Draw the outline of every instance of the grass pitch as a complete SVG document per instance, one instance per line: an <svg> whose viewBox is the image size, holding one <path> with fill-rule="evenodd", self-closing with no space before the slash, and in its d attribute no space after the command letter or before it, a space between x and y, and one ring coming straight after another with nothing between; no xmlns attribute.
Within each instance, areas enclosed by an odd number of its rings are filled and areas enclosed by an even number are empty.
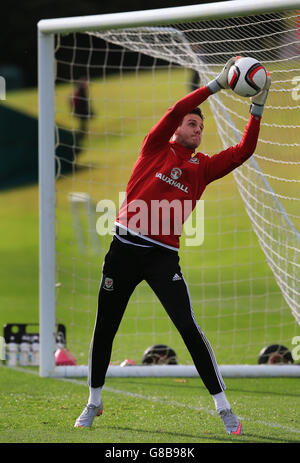
<svg viewBox="0 0 300 463"><path fill-rule="evenodd" d="M35 370L1 368L0 415L0 443L191 443L252 442L275 443L300 442L300 414L297 408L299 379L227 379L228 397L236 413L242 418L245 432L244 436L226 436L220 419L215 415L213 403L200 379L108 379L103 393L104 413L90 430L73 429L74 422L87 400L86 380L60 380L39 378ZM242 361L256 364L259 350L267 343L281 342L291 348L291 341L298 328L276 285L248 221L231 175L209 188L205 196L205 243L201 250L183 249L181 261L191 291L196 317L214 347L219 363ZM58 182L57 198L61 207L58 211L59 237L57 242L59 269L58 322L67 324L68 347L80 363L85 363L96 312L96 300L103 257L110 239L101 237L99 254L83 259L74 240L67 196L70 191L90 191L95 198L116 197L119 190L124 189L137 154L137 142L164 111L167 102L174 101L184 93L182 72L176 70L172 88L167 91L166 84L170 74L158 73L156 85L158 94L153 98L154 76L144 73L136 87L136 76L122 76L122 88L127 89L126 98L116 93L116 78L109 79L105 88L98 82L93 83L93 93L102 103L101 112L106 112L105 126L99 109L79 160L82 166L74 175L61 178ZM0 193L1 240L0 293L1 302L0 327L7 323L36 323L38 319L38 191L36 184ZM182 363L191 361L185 348L147 287L142 284L129 305L114 347L112 362L119 363L126 358L134 358L138 363L144 349L155 342L169 344L176 350ZM36 114L37 93L33 90L8 95L7 104ZM207 105L203 152L213 153L219 150L213 119ZM62 106L58 116L61 124L71 129L74 123L67 115L66 103L70 88L62 85L57 93ZM156 106L152 122L148 114L155 101ZM135 99L143 104L139 106L130 103ZM137 329L141 335L132 337Z"/></svg>
<svg viewBox="0 0 300 463"><path fill-rule="evenodd" d="M57 322L67 326L68 346L79 363L86 363L96 312L96 302L103 258L108 248L111 236L100 236L99 249L96 253L89 246L84 254L79 250L68 198L69 192L88 192L96 205L99 200L109 198L118 206L118 194L125 189L142 140L149 129L171 104L186 93L187 71L175 69L153 73L143 72L138 76L130 73L92 82L91 89L96 115L91 123L72 173L60 177L56 183L57 205L57 256ZM282 296L251 226L232 174L208 186L204 194L205 234L203 246L187 247L183 236L180 254L181 266L190 290L195 314L200 325L213 346L219 363L256 363L259 350L270 343L281 343L290 349L293 336L297 335L297 327L290 310ZM38 187L34 185L0 193L1 240L0 244L1 256L6 265L1 268L0 287L4 310L0 315L0 324L18 322L33 323L38 321ZM143 351L151 344L160 343L171 345L177 352L181 363L190 362L189 354L157 300L146 284L142 283L133 294L114 345L112 361L118 364L128 357L140 362ZM68 101L71 90L70 84L61 84L56 87L57 123L75 132L79 122L70 116ZM201 151L211 154L218 152L222 147L216 136L217 129L207 101L202 106L205 114L205 127ZM37 89L9 93L6 103L19 110L37 114ZM248 119L248 102L242 102L239 109L245 126ZM267 118L274 112L268 111Z"/></svg>
<svg viewBox="0 0 300 463"><path fill-rule="evenodd" d="M0 366L1 381L0 404L2 412L0 418L0 443L96 443L109 444L152 443L185 444L240 443L293 443L300 442L300 415L297 403L300 397L298 385L300 379L231 379L226 381L228 389L227 395L235 412L243 422L244 432L242 436L226 435L220 418L215 413L212 401L200 379L148 378L108 378L103 391L104 412L102 416L95 418L92 429L78 429L73 427L76 419L86 402L87 396L86 382L82 380L40 378L36 372L22 369L16 370Z"/></svg>

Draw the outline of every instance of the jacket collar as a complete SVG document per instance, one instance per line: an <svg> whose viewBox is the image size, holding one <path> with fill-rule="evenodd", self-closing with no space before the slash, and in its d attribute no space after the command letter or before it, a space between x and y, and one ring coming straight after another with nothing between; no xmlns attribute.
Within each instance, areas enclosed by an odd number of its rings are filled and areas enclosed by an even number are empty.
<svg viewBox="0 0 300 463"><path fill-rule="evenodd" d="M171 141L170 144L172 150L177 157L181 159L186 160L190 159L192 155L194 152L194 150L187 148L180 144L175 141Z"/></svg>

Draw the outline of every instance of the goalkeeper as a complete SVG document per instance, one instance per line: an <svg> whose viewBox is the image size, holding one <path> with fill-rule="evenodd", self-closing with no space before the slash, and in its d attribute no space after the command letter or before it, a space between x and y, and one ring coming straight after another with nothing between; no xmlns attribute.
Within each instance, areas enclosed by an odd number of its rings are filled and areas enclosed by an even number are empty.
<svg viewBox="0 0 300 463"><path fill-rule="evenodd" d="M178 222L182 225L186 217L174 209L173 217L169 217L169 227L167 233L160 213L157 217L151 210L152 200L167 200L168 204L175 200L182 204L189 199L193 208L209 183L224 176L245 162L254 152L258 138L261 118L271 82L269 76L263 90L251 99L250 118L240 143L210 157L201 153L194 154L201 141L204 126L202 113L198 106L214 93L229 87L227 82L228 72L236 58L231 58L215 80L189 94L177 102L150 131L144 140L139 156L126 189L126 199L120 209L116 222L116 231L103 265L103 274L99 292L97 317L90 349L89 362L89 396L88 403L75 423L75 427L84 427L91 426L95 416L102 414L101 392L110 360L113 341L130 297L138 284L144 279L154 291L181 335L203 382L214 401L216 409L225 426L227 433L242 434L242 425L233 412L225 394L225 386L212 347L197 323L193 310L188 289L180 268L178 255L179 243ZM146 212L136 220L136 211L141 204L146 205Z"/></svg>

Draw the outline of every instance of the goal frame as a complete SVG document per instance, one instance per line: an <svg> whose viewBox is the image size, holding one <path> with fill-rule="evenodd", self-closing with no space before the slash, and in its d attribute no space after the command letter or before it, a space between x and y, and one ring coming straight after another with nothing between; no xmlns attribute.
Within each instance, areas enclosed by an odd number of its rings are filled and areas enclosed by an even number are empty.
<svg viewBox="0 0 300 463"><path fill-rule="evenodd" d="M40 335L40 360L39 373L41 377L70 376L87 376L87 367L82 366L74 367L69 366L61 367L55 366L55 360L54 356L56 323L55 314L56 309L55 304L55 130L54 97L55 68L54 61L54 34L59 33L71 33L89 31L148 26L160 26L169 24L244 16L286 10L300 9L300 0L253 0L249 3L242 0L230 0L221 2L178 7L97 15L40 20L37 25L38 33L38 89L39 105L38 138L39 160L39 313ZM300 376L300 367L295 365L278 366L248 365L221 365L220 370L224 377L275 376ZM141 367L132 366L128 367L109 366L107 376L199 376L194 366L173 365L175 366Z"/></svg>

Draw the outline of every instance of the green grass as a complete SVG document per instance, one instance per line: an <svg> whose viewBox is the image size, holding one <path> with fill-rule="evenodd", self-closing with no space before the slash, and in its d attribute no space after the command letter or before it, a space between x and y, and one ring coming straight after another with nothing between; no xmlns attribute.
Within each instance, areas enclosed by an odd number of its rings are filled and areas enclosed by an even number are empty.
<svg viewBox="0 0 300 463"><path fill-rule="evenodd" d="M58 295L58 315L66 320L72 331L71 339L78 340L78 344L72 343L72 350L82 361L86 355L90 333L96 309L94 295L97 291L99 279L99 254L101 263L109 242L107 237L100 239L100 252L94 256L91 252L84 263L74 241L67 197L68 191L88 191L95 200L109 198L116 201L119 192L124 190L143 138L151 126L175 100L185 93L187 74L182 70L175 69L153 73L144 72L137 76L132 74L112 77L105 82L95 81L90 88L96 105L97 115L91 123L89 136L85 140L84 149L78 160L85 168L70 177L62 178L57 185L59 234L57 244L61 264L57 279L62 283ZM289 346L295 331L294 319L282 297L255 236L231 174L225 178L209 186L203 197L205 204L205 238L202 247L186 247L183 237L180 254L182 267L190 288L195 312L200 324L215 348L219 362L226 363L241 361L256 364L258 353L263 346L276 340ZM115 342L112 360L117 363L128 357L140 361L139 357L147 345L162 342L174 346L182 363L191 361L180 339L146 284L142 284L135 292L130 302L118 337ZM211 154L221 149L220 140L216 139L216 126L207 101L202 106L205 114L205 131L201 150ZM60 123L70 127L73 123L68 114L67 97L71 87L61 84L57 89L58 116ZM245 126L248 116L244 101L238 104L242 119L236 121L239 128ZM128 334L137 332L142 334L129 342ZM89 320L88 331L84 329L83 317ZM273 136L262 128L262 138ZM230 93L229 108L234 97ZM269 319L275 320L270 329ZM66 307L74 308L68 313ZM79 313L78 307L86 309ZM89 169L91 163L95 168Z"/></svg>
<svg viewBox="0 0 300 463"><path fill-rule="evenodd" d="M3 412L0 418L0 442L104 442L108 443L149 442L217 443L222 442L237 442L236 438L225 435L219 418L214 415L211 400L200 380L190 379L180 382L173 379L108 379L104 393L105 411L103 417L96 421L91 431L73 429L73 423L87 399L86 380L69 380L43 379L35 375L2 367L1 371L0 407ZM61 177L57 183L58 218L57 261L58 265L57 280L60 284L57 294L57 321L66 324L68 347L79 363L87 364L87 355L96 312L96 302L103 258L111 237L99 238L100 250L95 255L90 248L84 258L77 247L67 196L70 191L88 191L96 202L103 198L117 200L119 191L123 191L138 153L138 147L145 133L170 104L185 93L184 83L187 77L183 70L143 74L138 77L129 74L108 79L105 85L99 81L92 82L92 93L98 104L96 117L91 123L89 136L85 141L78 162L83 166L72 175ZM205 194L205 240L201 248L182 247L180 254L182 267L189 285L196 317L215 350L219 363L243 362L256 364L259 351L264 345L279 342L292 349L292 338L299 330L279 290L253 232L232 175L209 186ZM1 267L0 282L0 328L7 323L38 323L38 186L32 185L0 193L1 238L0 243ZM298 379L227 379L228 397L237 413L244 418L245 435L238 442L299 442L300 418L296 404ZM138 364L146 347L155 343L168 344L176 350L180 363L190 363L189 355L149 288L143 282L133 295L115 342L112 360L116 365L126 358L134 358ZM8 93L6 105L37 115L37 91L31 90ZM211 154L220 150L222 144L216 138L216 127L208 106L205 102L205 134L201 150ZM78 123L68 115L67 100L71 86L61 85L57 89L58 123L70 129ZM244 116L248 118L248 110L241 106ZM272 132L263 132L263 136L271 138Z"/></svg>
<svg viewBox="0 0 300 463"><path fill-rule="evenodd" d="M228 436L225 432L221 421L214 411L214 405L200 379L192 378L183 381L173 378L108 378L103 392L104 414L96 419L91 429L77 429L73 427L76 418L81 412L87 397L87 388L84 380L65 380L41 378L36 374L26 373L0 366L1 381L0 404L1 409L0 422L0 443L108 443L117 445L127 443L157 443L180 444L219 443L294 443L300 441L300 414L296 404L299 399L298 379L231 379L226 381L228 389L228 398L237 414L243 420L244 436Z"/></svg>

